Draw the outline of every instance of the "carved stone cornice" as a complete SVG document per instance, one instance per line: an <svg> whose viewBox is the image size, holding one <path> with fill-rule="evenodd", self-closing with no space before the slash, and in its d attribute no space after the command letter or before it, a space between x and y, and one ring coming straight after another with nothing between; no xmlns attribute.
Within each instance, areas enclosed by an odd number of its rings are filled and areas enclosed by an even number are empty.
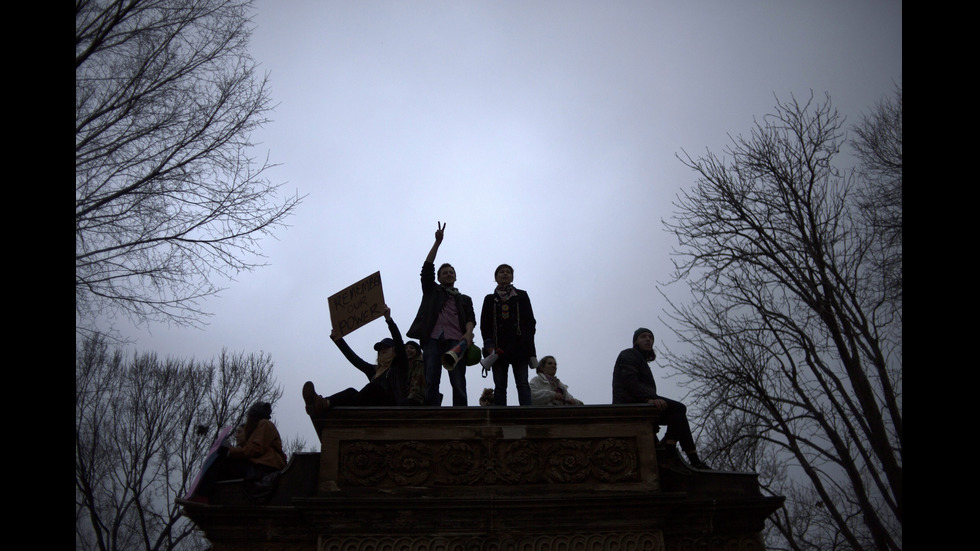
<svg viewBox="0 0 980 551"><path fill-rule="evenodd" d="M339 443L339 467L337 484L341 487L445 486L517 485L529 484L598 484L640 481L637 443L633 438L533 439L508 440L487 437L479 441L441 440L384 442L356 440Z"/></svg>
<svg viewBox="0 0 980 551"><path fill-rule="evenodd" d="M761 550L764 521L784 500L761 495L755 473L695 471L674 455L657 448L657 412L652 406L412 408L336 408L314 423L321 440L321 452L295 455L281 477L277 492L264 504L251 503L239 483L221 483L210 505L182 502L186 515L204 530L215 551L553 551L625 549L656 551Z"/></svg>

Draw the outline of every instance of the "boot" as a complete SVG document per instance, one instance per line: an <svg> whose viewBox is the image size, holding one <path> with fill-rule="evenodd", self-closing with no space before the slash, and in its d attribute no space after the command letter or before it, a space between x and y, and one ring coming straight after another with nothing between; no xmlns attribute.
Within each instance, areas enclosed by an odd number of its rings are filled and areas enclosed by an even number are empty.
<svg viewBox="0 0 980 551"><path fill-rule="evenodd" d="M303 398L306 405L306 412L313 418L318 418L323 416L329 408L330 402L316 393L314 385L311 381L307 381L304 385L302 391Z"/></svg>

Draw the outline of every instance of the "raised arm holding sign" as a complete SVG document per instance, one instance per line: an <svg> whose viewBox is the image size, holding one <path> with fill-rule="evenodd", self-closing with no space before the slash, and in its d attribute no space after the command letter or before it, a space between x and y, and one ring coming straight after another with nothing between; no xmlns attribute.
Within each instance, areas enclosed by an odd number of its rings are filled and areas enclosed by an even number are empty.
<svg viewBox="0 0 980 551"><path fill-rule="evenodd" d="M331 332L330 337L351 364L367 376L368 383L359 390L351 387L326 397L319 395L312 381L308 381L303 385L302 393L307 412L312 419L323 417L330 408L338 406L400 406L409 404L408 399L407 375L409 364L405 345L399 330L390 314L390 309L383 305L381 311L387 323L391 337L382 339L373 346L378 356L375 364L361 358L350 348L336 330Z"/></svg>
<svg viewBox="0 0 980 551"><path fill-rule="evenodd" d="M382 316L384 312L385 304L380 272L376 272L328 298L332 327L335 333L342 337Z"/></svg>

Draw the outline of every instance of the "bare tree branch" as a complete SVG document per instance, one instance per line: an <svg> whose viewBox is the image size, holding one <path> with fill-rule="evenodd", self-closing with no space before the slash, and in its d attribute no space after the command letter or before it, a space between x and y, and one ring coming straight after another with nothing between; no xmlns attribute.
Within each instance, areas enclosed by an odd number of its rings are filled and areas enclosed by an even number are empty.
<svg viewBox="0 0 980 551"><path fill-rule="evenodd" d="M678 237L673 282L685 281L693 295L691 304L669 304L672 325L691 351L667 356L669 363L695 381L695 405L707 421L708 452L713 462L743 469L767 468L768 491L788 496L788 509L773 520L781 537L775 546L790 549L901 549L902 503L901 411L901 291L882 283L883 259L900 259L901 243L886 245L867 197L881 182L868 176L882 173L868 168L846 177L833 163L845 141L842 119L827 100L817 103L812 96L805 102L778 102L775 111L758 121L748 136L734 138L723 159L709 152L696 159L686 154L681 160L698 175L696 187L679 195L674 217L664 225ZM897 179L900 183L900 97L899 93ZM866 123L867 133L880 137L888 132ZM789 477L787 462L796 473Z"/></svg>
<svg viewBox="0 0 980 551"><path fill-rule="evenodd" d="M260 78L248 53L251 0L79 0L76 4L76 330L94 331L99 316L123 312L136 322L165 321L195 326L206 313L200 307L200 300L219 291L218 282L261 265L258 241L283 225L301 199L297 196L278 199L279 187L264 175L273 165L250 156L252 133L266 123L271 107L266 78Z"/></svg>
<svg viewBox="0 0 980 551"><path fill-rule="evenodd" d="M277 402L282 393L273 376L270 356L223 352L216 361L198 362L191 360L161 359L152 354L136 354L125 360L121 351L110 352L108 342L99 335L84 340L76 352L76 548L105 550L152 550L203 549L205 544L193 525L182 516L175 500L185 495L220 427L240 425L249 406L258 401Z"/></svg>

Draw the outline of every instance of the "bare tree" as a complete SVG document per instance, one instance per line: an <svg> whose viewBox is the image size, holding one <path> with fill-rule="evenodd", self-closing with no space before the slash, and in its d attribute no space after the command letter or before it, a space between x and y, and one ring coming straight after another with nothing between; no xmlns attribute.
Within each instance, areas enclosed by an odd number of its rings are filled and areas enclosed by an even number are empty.
<svg viewBox="0 0 980 551"><path fill-rule="evenodd" d="M265 178L268 162L258 163L251 155L250 133L265 124L271 108L266 79L259 77L248 51L251 0L76 0L76 332L84 333L97 327L96 317L124 313L139 323L157 319L194 326L202 315L199 300L218 291L218 280L258 266L258 240L281 226L301 198L277 199L280 186Z"/></svg>
<svg viewBox="0 0 980 551"><path fill-rule="evenodd" d="M664 225L678 237L674 282L685 281L693 296L689 304L670 303L669 316L686 349L665 355L670 365L690 377L694 405L703 421L710 463L758 471L766 491L787 496L786 507L773 516L772 548L801 549L902 549L901 301L882 284L881 233L869 223L867 198L881 179L869 179L867 171L845 175L833 165L844 142L843 121L828 99L818 103L811 97L806 103L778 101L774 112L755 124L750 136L734 138L723 159L711 153L696 159L681 159L698 174L696 187L679 195L673 218Z"/></svg>
<svg viewBox="0 0 980 551"><path fill-rule="evenodd" d="M222 353L216 360L201 362L159 358L151 354L136 354L127 360L119 350L111 351L105 338L97 334L83 340L76 353L76 548L87 550L166 550L206 548L206 543L188 519L182 517L175 499L185 496L221 426L236 426L244 420L246 409L257 401L277 402L282 393L273 376L270 356Z"/></svg>
<svg viewBox="0 0 980 551"><path fill-rule="evenodd" d="M902 89L900 85L895 88L894 97L882 99L854 128L857 138L851 143L861 162L860 173L868 184L859 190L859 204L870 228L876 232L880 247L874 252L884 287L890 296L890 300L901 303L902 294Z"/></svg>

